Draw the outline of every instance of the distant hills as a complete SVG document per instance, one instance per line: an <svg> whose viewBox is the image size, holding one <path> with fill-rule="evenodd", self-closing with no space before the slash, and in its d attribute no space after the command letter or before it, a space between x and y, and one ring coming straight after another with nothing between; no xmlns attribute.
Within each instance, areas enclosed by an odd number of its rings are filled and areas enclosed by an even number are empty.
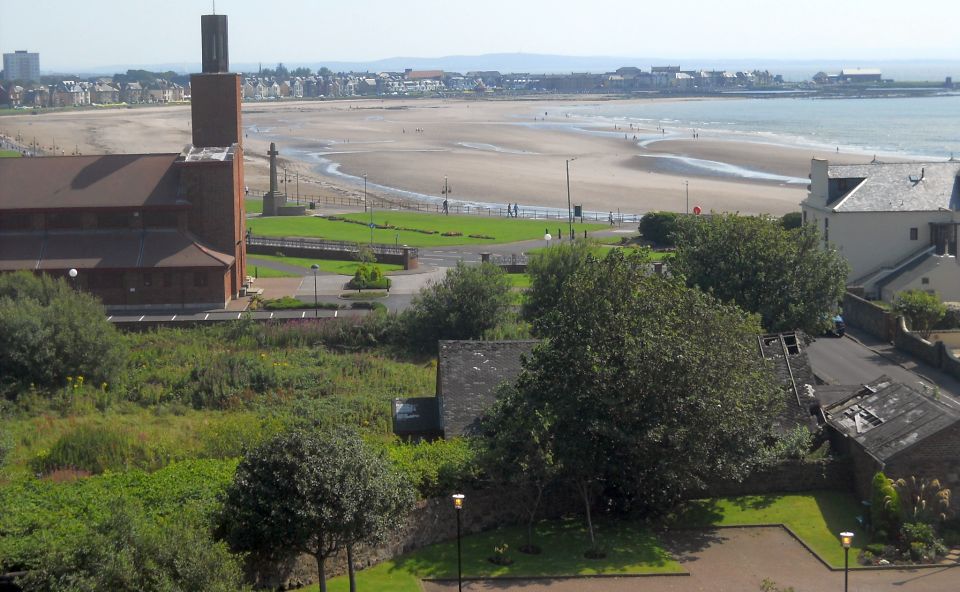
<svg viewBox="0 0 960 592"><path fill-rule="evenodd" d="M860 59L808 60L775 60L760 58L729 59L723 58L669 58L601 56L568 56L548 54L498 53L469 56L459 55L429 58L419 57L394 57L371 61L283 62L287 68L306 66L315 71L324 66L336 72L391 71L402 71L406 68L421 69L437 69L460 72L480 70L495 70L505 73L521 72L536 73L605 72L624 66L634 66L647 70L654 65L678 65L685 69L766 70L792 81L808 80L817 72L859 67L880 68L885 78L908 81L926 80L941 81L948 75L960 81L960 60L882 60L872 61ZM83 74L97 75L124 72L129 69L143 69L154 71L196 72L201 68L199 63L125 64L86 69ZM261 64L241 62L232 64L233 71L256 72ZM275 63L263 62L264 67L275 67Z"/></svg>

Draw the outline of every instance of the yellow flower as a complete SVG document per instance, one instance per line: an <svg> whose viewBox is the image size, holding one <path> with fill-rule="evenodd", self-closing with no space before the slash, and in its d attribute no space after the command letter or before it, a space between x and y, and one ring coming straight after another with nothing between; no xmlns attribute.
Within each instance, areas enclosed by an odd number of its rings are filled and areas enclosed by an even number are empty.
<svg viewBox="0 0 960 592"><path fill-rule="evenodd" d="M67 376L66 378L68 382L73 382L73 377L71 376Z"/></svg>

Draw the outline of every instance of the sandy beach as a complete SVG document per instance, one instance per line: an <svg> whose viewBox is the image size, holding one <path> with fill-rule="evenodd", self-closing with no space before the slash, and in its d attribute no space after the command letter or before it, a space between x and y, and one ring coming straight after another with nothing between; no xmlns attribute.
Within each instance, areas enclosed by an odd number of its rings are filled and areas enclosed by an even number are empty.
<svg viewBox="0 0 960 592"><path fill-rule="evenodd" d="M366 172L371 194L400 196L416 194L440 199L445 175L452 191L451 200L566 208L566 160L570 158L570 189L572 201L590 211L636 213L657 210L684 211L688 182L691 208L697 204L707 211L781 214L799 209L798 203L804 198L810 157L827 157L832 162L869 162L870 156L839 154L757 142L673 135L636 127L597 128L570 115L568 109L592 102L575 97L569 100L363 100L318 102L244 103L243 111L247 184L252 190L268 188L266 154L270 141L276 142L290 182L288 194L294 194L297 176L301 196L362 192L362 174ZM17 115L0 118L0 132L10 137L20 133L28 144L35 138L47 151L68 154L177 152L190 141L189 106L169 106ZM689 166L706 161L718 169Z"/></svg>

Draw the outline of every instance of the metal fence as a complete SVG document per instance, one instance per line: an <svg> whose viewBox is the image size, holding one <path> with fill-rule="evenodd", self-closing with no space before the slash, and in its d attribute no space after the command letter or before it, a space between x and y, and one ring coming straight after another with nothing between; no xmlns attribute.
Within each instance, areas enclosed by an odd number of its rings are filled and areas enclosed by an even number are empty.
<svg viewBox="0 0 960 592"><path fill-rule="evenodd" d="M308 238L296 238L286 237L280 238L248 235L245 242L249 246L256 246L281 249L302 249L322 251L357 252L362 244L350 241L342 241ZM401 256L407 251L413 259L418 257L418 249L414 247L397 246L379 243L368 245L376 255L390 255Z"/></svg>
<svg viewBox="0 0 960 592"><path fill-rule="evenodd" d="M390 199L370 194L365 202L362 197L345 195L325 196L301 195L297 197L288 195L287 199L302 206L312 203L318 205L367 209L372 206L375 210L401 210L440 214L444 213L442 203L394 199ZM493 217L514 217L514 211L506 204L499 206L468 204L448 202L447 214L458 215L471 215ZM569 215L567 211L562 209L542 208L520 206L515 217L529 219L566 221ZM610 222L611 215L615 225L638 223L643 214L630 214L618 212L592 212L584 211L580 221L601 222ZM265 192L258 190L250 190L247 194L247 198L262 198Z"/></svg>

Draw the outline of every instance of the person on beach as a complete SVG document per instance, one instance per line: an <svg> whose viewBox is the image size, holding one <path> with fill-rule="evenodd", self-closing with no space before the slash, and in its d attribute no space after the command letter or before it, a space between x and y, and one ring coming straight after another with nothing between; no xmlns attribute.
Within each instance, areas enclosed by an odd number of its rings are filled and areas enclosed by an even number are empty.
<svg viewBox="0 0 960 592"><path fill-rule="evenodd" d="M519 216L519 212L518 203L515 203L514 206L514 217L518 217Z"/></svg>

